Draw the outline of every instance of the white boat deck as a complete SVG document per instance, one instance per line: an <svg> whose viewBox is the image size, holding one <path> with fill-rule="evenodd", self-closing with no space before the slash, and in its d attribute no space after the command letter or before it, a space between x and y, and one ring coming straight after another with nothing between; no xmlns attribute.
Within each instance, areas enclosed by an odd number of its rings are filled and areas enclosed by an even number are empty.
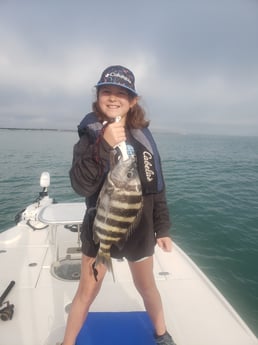
<svg viewBox="0 0 258 345"><path fill-rule="evenodd" d="M0 295L12 279L16 282L7 299L15 305L13 319L5 322L0 321L0 345L55 345L55 341L61 340L67 316L67 311L77 288L78 281L64 281L56 278L50 273L52 261L66 257L68 248L76 248L78 244L78 234L64 228L60 223L51 225L46 229L34 231L26 225L19 225L5 232L0 234ZM163 301L168 329L173 335L178 345L258 345L257 339L224 298L176 244L172 253L163 253L158 247L156 251L154 272ZM127 263L114 260L115 283L110 273L105 278L102 289L92 306L92 311L129 311L144 310L142 301L134 287ZM56 232L55 243L52 240L53 225ZM77 261L80 255L75 251L72 257Z"/></svg>

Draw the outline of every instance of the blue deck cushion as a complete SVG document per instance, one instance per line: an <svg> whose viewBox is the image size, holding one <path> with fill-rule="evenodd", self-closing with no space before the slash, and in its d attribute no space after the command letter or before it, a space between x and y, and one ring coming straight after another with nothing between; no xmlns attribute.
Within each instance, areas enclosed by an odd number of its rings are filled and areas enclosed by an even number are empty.
<svg viewBox="0 0 258 345"><path fill-rule="evenodd" d="M142 311L137 311L135 312L90 312L77 338L76 345L154 345L156 344L153 336L154 330L152 323L147 313Z"/></svg>

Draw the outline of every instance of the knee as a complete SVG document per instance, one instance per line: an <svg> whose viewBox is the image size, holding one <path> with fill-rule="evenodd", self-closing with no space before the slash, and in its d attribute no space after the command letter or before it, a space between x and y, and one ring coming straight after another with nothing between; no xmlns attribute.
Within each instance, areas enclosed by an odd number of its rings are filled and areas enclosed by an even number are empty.
<svg viewBox="0 0 258 345"><path fill-rule="evenodd" d="M75 298L76 298L84 305L90 306L96 297L101 287L102 283L102 281L94 282L96 281L87 281L89 282L82 281L84 282L80 282Z"/></svg>
<svg viewBox="0 0 258 345"><path fill-rule="evenodd" d="M138 282L134 281L135 286L137 290L143 298L147 298L149 295L150 297L157 292L157 288L155 283L151 282Z"/></svg>

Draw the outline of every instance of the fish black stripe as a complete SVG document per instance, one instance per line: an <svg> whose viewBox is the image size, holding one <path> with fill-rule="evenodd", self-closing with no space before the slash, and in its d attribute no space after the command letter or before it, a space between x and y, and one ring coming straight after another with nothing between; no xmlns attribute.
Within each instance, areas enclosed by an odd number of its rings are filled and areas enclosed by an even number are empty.
<svg viewBox="0 0 258 345"><path fill-rule="evenodd" d="M122 238L120 237L124 235L125 232L126 234L126 228L125 231L114 231L116 230L112 231L113 230L97 227L99 228L95 228L97 229L95 230L98 235L99 233L99 237L104 236L108 238L108 237L116 239L117 238Z"/></svg>
<svg viewBox="0 0 258 345"><path fill-rule="evenodd" d="M137 195L132 194L128 194L122 193L124 194L114 193L112 196L112 200L116 201L120 201L122 203L133 204L140 203L142 199L142 195L140 194L135 194Z"/></svg>
<svg viewBox="0 0 258 345"><path fill-rule="evenodd" d="M139 211L142 207L142 204L137 205L119 204L111 204L108 210L100 209L100 213L104 215L104 214L108 214L108 216L113 217L132 217L139 212Z"/></svg>
<svg viewBox="0 0 258 345"><path fill-rule="evenodd" d="M120 238L118 238L115 240L109 239L101 240L101 249L110 249L110 245L111 246L114 244L119 243L121 239L124 238L124 237Z"/></svg>
<svg viewBox="0 0 258 345"><path fill-rule="evenodd" d="M132 218L140 212L142 208L142 205L138 205L138 207L133 208L128 205L123 205L124 207L119 206L121 205L110 205L109 209L107 210L101 207L98 210L98 216L104 217L105 219L110 218L119 220L124 221L132 221Z"/></svg>
<svg viewBox="0 0 258 345"><path fill-rule="evenodd" d="M102 214L100 211L97 217L99 217L97 218L104 222L106 218L109 219L123 218L123 219L121 220L126 222L130 220L126 218L131 218L136 216L140 210L140 209L130 209L125 208L123 209L119 208L111 207L108 214L108 217L103 216L105 215L104 211Z"/></svg>
<svg viewBox="0 0 258 345"><path fill-rule="evenodd" d="M101 223L102 225L103 223L102 229L105 231L117 232L116 230L112 231L112 229L109 230L108 228L110 227L112 228L123 229L127 229L131 226L132 222L128 222L124 221L123 222L111 219L110 218L108 219L104 222L102 217L102 219L98 219ZM107 227L107 231L106 229Z"/></svg>

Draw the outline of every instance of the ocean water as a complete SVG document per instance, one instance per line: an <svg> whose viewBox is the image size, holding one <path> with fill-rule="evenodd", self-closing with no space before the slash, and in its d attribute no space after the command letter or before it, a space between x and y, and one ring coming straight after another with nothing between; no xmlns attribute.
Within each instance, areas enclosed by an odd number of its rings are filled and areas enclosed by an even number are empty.
<svg viewBox="0 0 258 345"><path fill-rule="evenodd" d="M197 136L166 133L154 133L161 156L166 183L167 197L172 223L171 234L174 239L210 278L258 337L258 142L258 137ZM49 194L59 202L83 201L71 188L68 173L71 163L73 146L77 139L77 132L14 130L0 130L0 148L1 166L0 183L1 187L0 202L0 231L3 231L14 224L15 215L38 196L40 175L42 171L49 171L51 178Z"/></svg>

